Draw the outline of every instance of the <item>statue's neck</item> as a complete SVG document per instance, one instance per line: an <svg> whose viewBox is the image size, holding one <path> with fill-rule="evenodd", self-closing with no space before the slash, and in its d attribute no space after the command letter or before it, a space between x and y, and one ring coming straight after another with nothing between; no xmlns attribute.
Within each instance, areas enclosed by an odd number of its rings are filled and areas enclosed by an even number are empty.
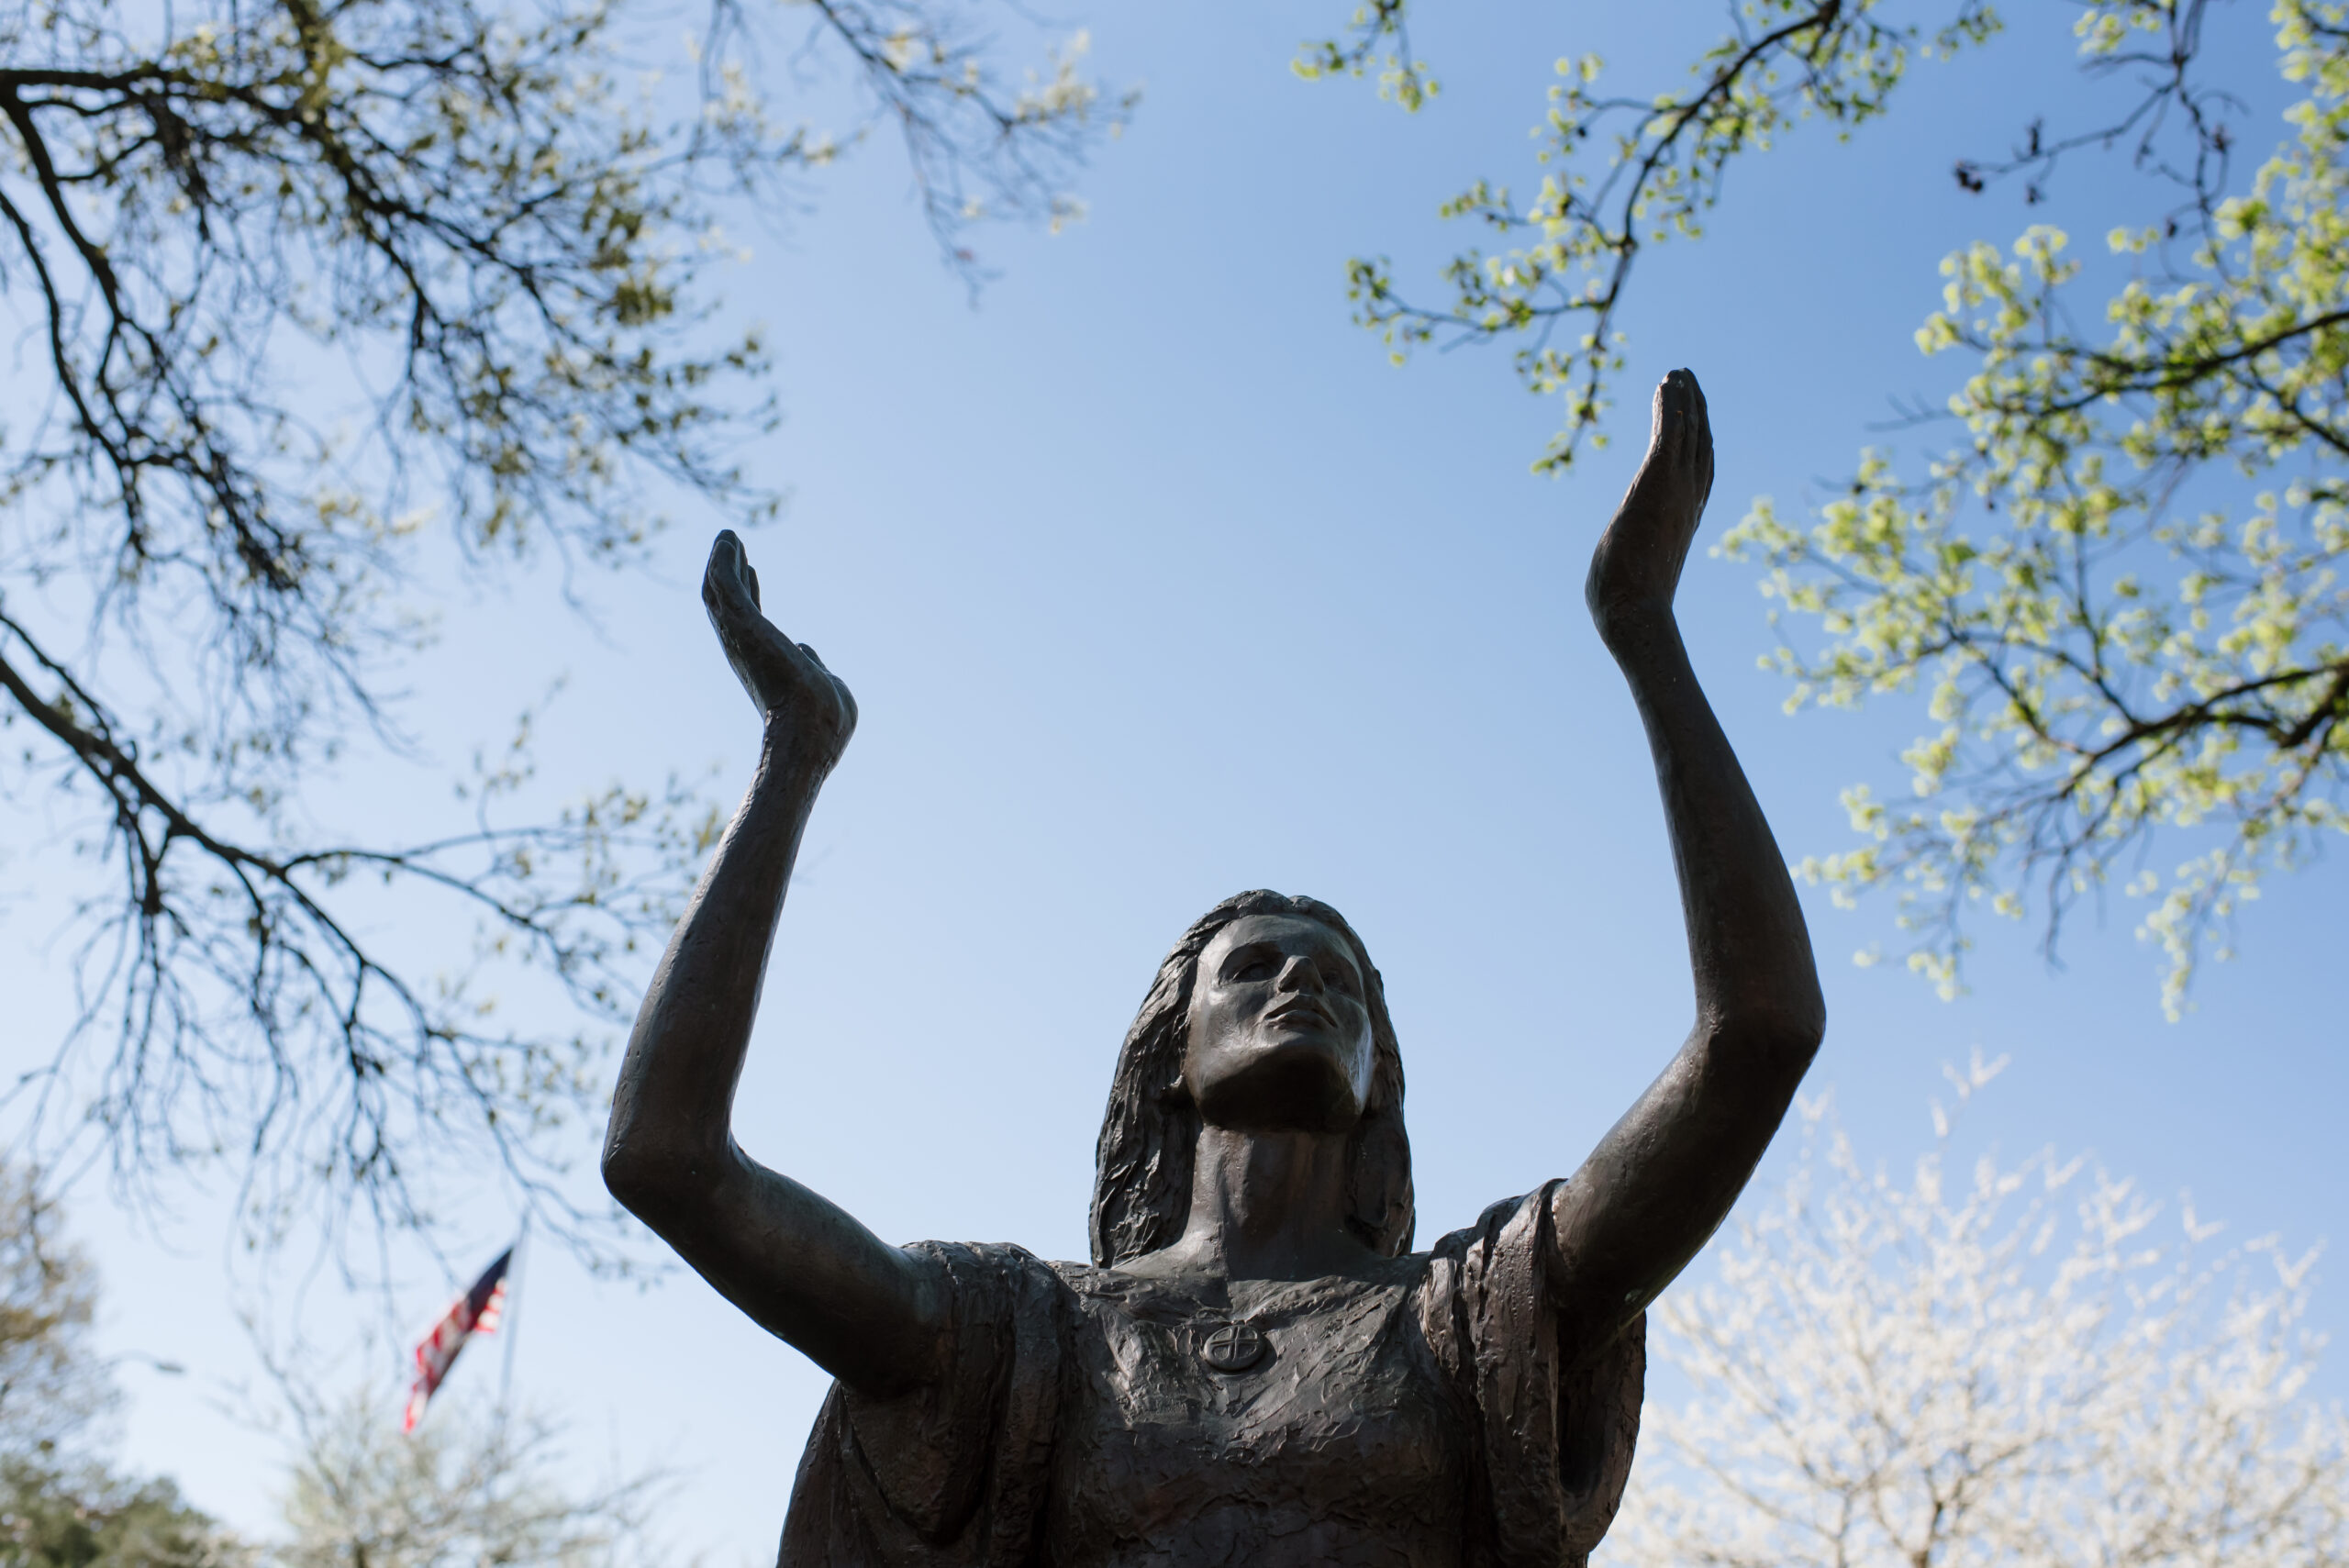
<svg viewBox="0 0 2349 1568"><path fill-rule="evenodd" d="M1233 1279L1303 1279L1354 1272L1367 1260L1370 1251L1348 1229L1347 1134L1293 1131L1246 1131L1204 1125L1194 1155L1191 1207L1184 1237L1174 1249L1185 1270Z"/></svg>

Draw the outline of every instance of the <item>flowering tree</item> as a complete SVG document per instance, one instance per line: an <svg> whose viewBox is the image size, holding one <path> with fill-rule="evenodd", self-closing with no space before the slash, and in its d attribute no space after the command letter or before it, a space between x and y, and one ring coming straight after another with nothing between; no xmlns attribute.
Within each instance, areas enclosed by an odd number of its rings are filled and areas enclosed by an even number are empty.
<svg viewBox="0 0 2349 1568"><path fill-rule="evenodd" d="M2128 1183L2051 1154L1952 1172L1936 1151L1900 1182L1865 1169L1812 1106L1809 1155L1777 1204L1745 1222L1721 1253L1718 1281L1669 1297L1660 1309L1662 1354L1688 1375L1686 1402L1649 1411L1626 1511L1601 1551L1612 1562L1666 1568L1917 1568L2079 1563L2121 1568L2321 1568L2349 1557L2349 1422L2306 1395L2316 1343L2300 1327L2310 1258L2288 1259L2268 1240L2209 1256L2215 1226L2199 1226L2190 1207L2167 1218Z"/></svg>
<svg viewBox="0 0 2349 1568"><path fill-rule="evenodd" d="M295 1421L295 1451L282 1500L284 1533L258 1556L270 1568L472 1568L480 1564L511 1564L520 1568L612 1568L672 1560L651 1522L665 1477L650 1471L589 1479L562 1444L554 1421L461 1403L411 1434L400 1433L381 1389L359 1391L336 1402L285 1384Z"/></svg>
<svg viewBox="0 0 2349 1568"><path fill-rule="evenodd" d="M771 501L732 462L737 439L766 427L761 342L711 324L727 215L782 205L869 128L896 133L949 266L970 272L969 225L985 217L1068 217L1067 180L1094 133L1120 116L1076 70L1081 40L1021 71L943 0L826 0L682 13L651 0L186 0L156 7L97 0L0 0L0 306L17 350L0 432L0 798L83 852L86 896L51 911L80 1016L53 1072L28 1076L47 1129L96 1138L133 1177L228 1160L265 1243L297 1220L427 1229L438 1180L499 1173L562 1234L582 1234L554 1179L566 1119L596 1096L595 1052L627 1010L639 938L664 923L712 821L674 783L582 792L568 809L523 807L524 744L452 779L422 769L395 705L404 662L432 630L413 586L435 564L478 581L534 552L571 565L638 562L664 500L691 499L751 520ZM318 782L352 755L415 774L444 808L396 825L338 821ZM831 128L754 66L762 57L835 69ZM494 1005L523 970L554 998L532 1018ZM434 933L417 949L384 938L394 926Z"/></svg>
<svg viewBox="0 0 2349 1568"><path fill-rule="evenodd" d="M1915 428L1951 428L1921 463L1871 450L1815 518L1790 518L1764 498L1721 548L1763 566L1785 639L1775 655L1798 708L1922 693L1929 726L1904 755L1913 802L1894 805L1864 786L1846 795L1858 846L1804 862L1840 893L1897 889L1912 966L1954 995L1973 908L2042 917L2050 951L2071 903L2117 884L2147 903L2143 932L2165 946L2164 1006L2176 1016L2199 954L2270 870L2300 864L2349 821L2349 8L2332 0L2275 0L2269 14L2280 88L2294 98L2279 144L2247 125L2246 97L2205 73L2209 0L2075 0L2084 69L2118 85L2110 116L2066 126L2034 118L2009 156L1954 162L1964 190L2020 187L2033 208L2061 199L2060 167L2101 150L2125 155L2143 181L2143 218L2107 235L2105 265L2086 274L2062 229L2035 222L2010 249L1979 242L1946 260L1944 300L1917 335L1924 352L1965 361L1943 410L1920 413ZM1915 61L1988 43L1999 18L1976 0L1740 0L1731 30L1675 91L1609 93L1598 59L1564 60L1540 136L1541 186L1531 201L1478 180L1442 209L1481 224L1503 247L1461 252L1435 305L1409 299L1384 261L1352 264L1359 316L1402 355L1428 341L1510 342L1528 386L1565 399L1563 427L1539 466L1563 470L1598 428L1620 358L1620 310L1644 248L1698 237L1738 161L1817 118L1849 132L1891 109ZM1415 106L1433 86L1403 35L1407 0L1380 0L1299 62L1308 75L1382 66L1389 95ZM2273 150L2246 174L2236 156L2246 144ZM2155 840L2180 842L2185 859L2154 862Z"/></svg>

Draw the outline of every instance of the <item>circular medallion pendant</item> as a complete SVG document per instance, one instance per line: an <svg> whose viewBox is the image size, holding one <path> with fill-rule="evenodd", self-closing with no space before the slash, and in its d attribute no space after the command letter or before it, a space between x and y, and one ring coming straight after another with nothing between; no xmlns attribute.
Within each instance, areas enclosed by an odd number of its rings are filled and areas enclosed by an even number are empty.
<svg viewBox="0 0 2349 1568"><path fill-rule="evenodd" d="M1200 1359L1214 1372L1230 1374L1243 1373L1263 1361L1269 1348L1264 1336L1252 1325L1242 1322L1225 1324L1208 1334L1199 1347Z"/></svg>

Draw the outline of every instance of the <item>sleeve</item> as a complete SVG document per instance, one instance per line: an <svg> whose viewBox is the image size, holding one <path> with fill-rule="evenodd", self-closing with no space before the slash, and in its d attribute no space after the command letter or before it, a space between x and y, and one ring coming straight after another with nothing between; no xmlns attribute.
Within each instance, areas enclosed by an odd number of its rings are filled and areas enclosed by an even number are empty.
<svg viewBox="0 0 2349 1568"><path fill-rule="evenodd" d="M1058 1280L1049 1267L1018 1248L922 1243L917 1248L942 1263L951 1299L949 1371L939 1383L886 1399L869 1398L836 1383L820 1409L796 1478L783 1534L778 1568L1009 1568L1027 1560L1036 1529L1050 1462L1060 1375L1062 1312Z"/></svg>
<svg viewBox="0 0 2349 1568"><path fill-rule="evenodd" d="M1581 1568L1614 1518L1630 1470L1638 1431L1644 1375L1644 1314L1593 1356L1561 1341L1560 1320L1550 1294L1548 1257L1553 1246L1553 1181L1532 1194L1491 1206L1474 1227L1445 1237L1433 1251L1427 1307L1429 1336L1457 1390L1473 1430L1478 1495L1470 1559L1498 1568Z"/></svg>

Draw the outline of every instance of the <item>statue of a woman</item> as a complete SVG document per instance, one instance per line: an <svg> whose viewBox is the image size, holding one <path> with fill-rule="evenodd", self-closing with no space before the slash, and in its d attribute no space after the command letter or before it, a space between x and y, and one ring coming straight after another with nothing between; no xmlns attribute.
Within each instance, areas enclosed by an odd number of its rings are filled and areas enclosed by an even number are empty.
<svg viewBox="0 0 2349 1568"><path fill-rule="evenodd" d="M611 1191L733 1303L836 1376L795 1483L781 1550L784 1568L1073 1568L1578 1567L1611 1519L1630 1462L1642 1389L1643 1312L1725 1217L1775 1131L1823 1034L1824 1010L1799 907L1762 813L1696 681L1673 618L1673 595L1713 478L1706 406L1693 376L1677 371L1658 390L1651 450L1594 557L1586 597L1645 720L1677 865L1697 989L1697 1022L1685 1046L1568 1182L1549 1182L1417 1253L1401 1064L1376 969L1339 913L1311 899L1245 893L1208 912L1169 954L1121 1051L1098 1147L1090 1264L1046 1263L1016 1248L930 1243L891 1248L823 1197L747 1158L728 1129L770 941L810 806L856 722L846 686L765 619L740 542L719 537L703 594L729 659L766 721L759 771L650 987L621 1072L603 1165Z"/></svg>

